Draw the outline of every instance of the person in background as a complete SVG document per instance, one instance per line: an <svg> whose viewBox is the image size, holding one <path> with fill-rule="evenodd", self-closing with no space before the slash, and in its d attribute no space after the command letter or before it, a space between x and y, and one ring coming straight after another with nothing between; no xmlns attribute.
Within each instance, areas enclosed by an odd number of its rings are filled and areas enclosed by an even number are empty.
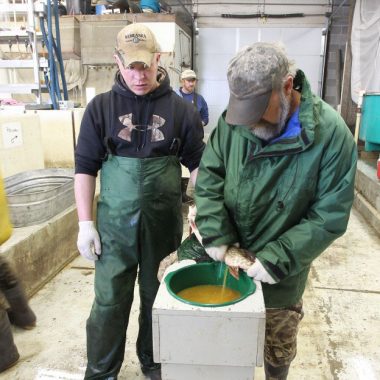
<svg viewBox="0 0 380 380"><path fill-rule="evenodd" d="M63 0L59 0L58 3L58 12L59 16L62 16L67 15L67 9L65 5L62 1Z"/></svg>
<svg viewBox="0 0 380 380"><path fill-rule="evenodd" d="M310 85L304 73L296 69L280 45L260 42L241 50L229 63L227 74L230 92L228 108L221 116L207 143L200 165L195 190L197 212L195 223L199 230L201 241L210 259L223 262L227 251L235 245L249 254L254 263L245 270L254 280L261 281L266 309L266 329L264 353L264 366L267 380L283 380L287 378L290 365L296 354L298 327L303 315L302 298L312 262L336 239L346 231L354 196L354 182L356 170L357 150L351 133L339 114L311 91Z"/></svg>
<svg viewBox="0 0 380 380"><path fill-rule="evenodd" d="M134 23L125 27L118 33L114 58L119 68L111 91L95 96L86 108L82 121L75 156L75 192L79 223L77 246L82 257L95 261L95 298L87 324L87 366L85 379L116 379L124 359L126 334L134 293L135 282L138 275L140 302L139 327L136 349L143 373L153 379L160 379L160 363L154 363L152 341L152 307L159 285L157 274L160 261L179 246L183 233L181 194L181 163L190 170L190 180L195 183L198 167L204 147L202 122L199 115L193 107L182 99L171 89L168 74L159 64L160 55L155 36L149 28L141 24ZM97 208L96 224L93 209L96 175L101 168L100 193Z"/></svg>
<svg viewBox="0 0 380 380"><path fill-rule="evenodd" d="M0 250L0 291L4 296L10 307L4 308L0 303L0 373L3 372L15 364L16 364L20 356L14 342L11 327L11 323L21 328L28 329L35 327L36 323L36 317L29 305L24 291L18 279L8 263L5 259ZM0 174L0 245L7 241L11 235L12 231L3 183L3 179Z"/></svg>
<svg viewBox="0 0 380 380"><path fill-rule="evenodd" d="M196 74L193 70L187 69L182 72L180 77L181 81L182 87L180 87L177 93L187 101L193 104L200 114L202 121L203 126L207 125L209 121L209 117L208 106L203 96L195 91L195 87L197 82L197 78Z"/></svg>
<svg viewBox="0 0 380 380"><path fill-rule="evenodd" d="M202 120L202 125L205 126L208 124L209 120L208 106L203 96L195 92L195 88L197 80L196 74L193 70L188 69L181 72L181 81L182 87L178 88L177 94L179 95L188 102L193 104L193 105L200 115ZM181 184L182 194L182 202L189 204L193 202L194 186L187 178L182 178Z"/></svg>
<svg viewBox="0 0 380 380"><path fill-rule="evenodd" d="M158 0L140 0L140 7L143 13L160 13L160 4Z"/></svg>

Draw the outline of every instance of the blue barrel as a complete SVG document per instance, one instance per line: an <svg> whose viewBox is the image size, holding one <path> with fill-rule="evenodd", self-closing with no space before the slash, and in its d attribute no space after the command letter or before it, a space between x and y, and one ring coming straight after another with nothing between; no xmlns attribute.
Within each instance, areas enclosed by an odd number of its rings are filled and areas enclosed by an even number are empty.
<svg viewBox="0 0 380 380"><path fill-rule="evenodd" d="M367 151L380 151L380 93L367 93L363 95L362 111L359 138L365 142L365 147L363 148Z"/></svg>
<svg viewBox="0 0 380 380"><path fill-rule="evenodd" d="M96 15L100 15L104 13L105 13L106 8L105 5L101 5L99 4L95 6Z"/></svg>

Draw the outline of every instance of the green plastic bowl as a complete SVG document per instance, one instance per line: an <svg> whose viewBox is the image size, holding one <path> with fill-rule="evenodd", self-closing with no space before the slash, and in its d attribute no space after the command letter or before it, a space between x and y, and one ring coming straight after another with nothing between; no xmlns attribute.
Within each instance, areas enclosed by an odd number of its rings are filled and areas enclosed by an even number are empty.
<svg viewBox="0 0 380 380"><path fill-rule="evenodd" d="M175 298L185 303L196 306L209 307L218 307L227 306L239 302L255 292L256 286L252 279L245 272L240 271L239 276L239 280L235 279L228 271L226 282L226 287L227 287L240 292L241 296L234 300L227 302L217 304L213 304L193 302L180 297L178 294L180 291L190 287L201 285L222 285L226 266L224 263L218 262L213 262L209 263L202 263L190 265L169 273L165 278L165 282L169 293Z"/></svg>

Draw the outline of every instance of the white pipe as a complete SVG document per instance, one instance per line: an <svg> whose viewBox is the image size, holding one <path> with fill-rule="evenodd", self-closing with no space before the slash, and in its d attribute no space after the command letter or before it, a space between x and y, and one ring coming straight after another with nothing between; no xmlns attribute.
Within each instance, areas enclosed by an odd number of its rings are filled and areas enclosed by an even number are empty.
<svg viewBox="0 0 380 380"><path fill-rule="evenodd" d="M365 92L364 91L360 91L358 100L356 116L355 131L354 137L356 145L358 143L360 126L361 118L361 110L363 98Z"/></svg>

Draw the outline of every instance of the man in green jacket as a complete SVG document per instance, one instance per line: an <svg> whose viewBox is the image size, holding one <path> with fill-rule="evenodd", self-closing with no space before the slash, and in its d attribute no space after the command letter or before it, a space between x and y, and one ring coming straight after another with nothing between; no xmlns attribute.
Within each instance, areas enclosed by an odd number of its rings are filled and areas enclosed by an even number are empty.
<svg viewBox="0 0 380 380"><path fill-rule="evenodd" d="M222 114L215 129L211 135L201 161L196 184L195 198L197 209L196 224L199 229L206 252L214 260L224 261L225 254L231 246L238 244L240 248L249 251L255 261L247 271L249 276L262 282L266 311L266 334L264 356L266 379L287 379L290 364L296 354L296 340L299 322L302 317L302 297L311 264L333 241L345 232L353 200L357 155L356 146L349 130L337 112L311 92L310 86L303 72L294 68L282 48L274 44L256 43L239 52L230 62L227 73L230 90L230 97L227 111Z"/></svg>

